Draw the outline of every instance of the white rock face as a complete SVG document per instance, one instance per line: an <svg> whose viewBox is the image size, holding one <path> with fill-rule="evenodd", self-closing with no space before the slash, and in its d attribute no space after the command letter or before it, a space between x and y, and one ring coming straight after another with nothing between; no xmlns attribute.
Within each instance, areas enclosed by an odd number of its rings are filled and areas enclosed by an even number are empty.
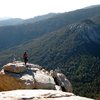
<svg viewBox="0 0 100 100"><path fill-rule="evenodd" d="M65 92L53 90L16 90L12 91L0 92L0 100L94 100L92 99L91 99L83 97L77 96L72 93Z"/></svg>
<svg viewBox="0 0 100 100"><path fill-rule="evenodd" d="M27 67L32 69L32 68L36 69L35 68L40 70L41 68L42 70L42 67L38 65L30 63L27 63Z"/></svg>
<svg viewBox="0 0 100 100"><path fill-rule="evenodd" d="M36 71L38 72L36 73L34 79L35 77L36 84L36 88L41 89L41 88L44 89L55 89L55 84L54 80L52 76L46 74L46 73L40 71Z"/></svg>
<svg viewBox="0 0 100 100"><path fill-rule="evenodd" d="M62 90L61 86L55 85L55 89L59 91L63 91Z"/></svg>
<svg viewBox="0 0 100 100"><path fill-rule="evenodd" d="M0 72L0 87L1 91L7 90L22 89L42 89L57 90L62 91L60 90L64 91L63 90L67 92L72 92L72 88L71 84L68 80L64 74L58 73L54 71L50 71L50 72L41 67L41 66L29 63L28 62L26 66L25 67L24 62L19 61L15 61L11 63L9 63L3 66L2 70Z"/></svg>
<svg viewBox="0 0 100 100"><path fill-rule="evenodd" d="M20 79L24 81L24 83L27 87L30 86L32 87L30 88L34 88L35 84L35 81L33 76L28 74L24 74L26 75L23 75Z"/></svg>
<svg viewBox="0 0 100 100"><path fill-rule="evenodd" d="M18 73L27 71L26 70L26 68L23 62L21 62L17 61L16 63L16 61L12 63L9 63L3 66L3 69L6 71Z"/></svg>

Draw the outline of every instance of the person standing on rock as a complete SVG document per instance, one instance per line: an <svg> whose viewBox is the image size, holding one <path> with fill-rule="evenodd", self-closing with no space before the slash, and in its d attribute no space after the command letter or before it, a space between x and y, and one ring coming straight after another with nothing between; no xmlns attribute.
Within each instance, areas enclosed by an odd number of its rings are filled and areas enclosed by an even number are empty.
<svg viewBox="0 0 100 100"><path fill-rule="evenodd" d="M25 64L25 66L28 61L28 54L25 52L24 51L23 58Z"/></svg>

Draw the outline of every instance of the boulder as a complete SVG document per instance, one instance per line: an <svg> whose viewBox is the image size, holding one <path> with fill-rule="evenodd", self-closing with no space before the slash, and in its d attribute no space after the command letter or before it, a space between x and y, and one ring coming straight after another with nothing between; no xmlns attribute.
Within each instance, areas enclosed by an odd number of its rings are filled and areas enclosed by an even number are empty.
<svg viewBox="0 0 100 100"><path fill-rule="evenodd" d="M26 85L26 88L30 89L34 89L35 87L35 80L33 76L33 75L26 74L24 75L21 77L20 76L20 80L23 80L25 85Z"/></svg>
<svg viewBox="0 0 100 100"><path fill-rule="evenodd" d="M72 92L73 91L72 86L70 82L65 75L61 73L57 73L56 78L55 76L56 85L57 83L60 87L61 85L62 90L68 92Z"/></svg>
<svg viewBox="0 0 100 100"><path fill-rule="evenodd" d="M61 87L62 89L62 91L71 92L73 91L72 86L70 82L67 78L63 73L59 73L55 71L51 70L50 73L50 74L54 79L57 85ZM58 88L57 86L56 89Z"/></svg>
<svg viewBox="0 0 100 100"><path fill-rule="evenodd" d="M4 72L3 69L0 71L4 73L1 73L0 76L0 91L10 90L19 89L31 89L35 88L35 82L33 74L32 74L28 72L18 74L20 73L15 74L17 73Z"/></svg>
<svg viewBox="0 0 100 100"><path fill-rule="evenodd" d="M3 66L3 68L5 71L17 73L25 72L26 71L26 67L23 62L16 61L12 63L9 63Z"/></svg>
<svg viewBox="0 0 100 100"><path fill-rule="evenodd" d="M53 77L43 72L39 71L37 71L34 77L36 82L36 84L35 84L37 89L55 89L55 83Z"/></svg>
<svg viewBox="0 0 100 100"><path fill-rule="evenodd" d="M50 72L38 65L33 64L29 63L27 63L26 67L24 63L24 62L17 61L13 61L15 62L9 63L3 66L2 70L0 72L0 90L2 91L6 90L21 89L48 89L52 90L50 89L56 90L54 89L61 91L72 92L72 88L71 84L64 74L60 73L56 73L58 72L52 70L51 72L50 70Z"/></svg>
<svg viewBox="0 0 100 100"><path fill-rule="evenodd" d="M57 72L52 70L50 70L50 75L54 78L58 77L57 76Z"/></svg>
<svg viewBox="0 0 100 100"><path fill-rule="evenodd" d="M12 63L8 63L7 65L3 66L2 70L0 72L0 90L2 91L6 90L21 89L35 89L33 88L38 89L55 89L55 83L53 77L49 75L49 72L41 67L42 66L31 64L32 63L27 63L28 66L25 67L24 62L16 61ZM26 69L22 71L22 65L24 69L25 68ZM19 69L21 70L17 70L17 67L21 68Z"/></svg>
<svg viewBox="0 0 100 100"><path fill-rule="evenodd" d="M27 87L28 86L24 83L25 82L21 80L5 74L1 74L3 75L0 75L0 91L14 90L19 89L26 89Z"/></svg>

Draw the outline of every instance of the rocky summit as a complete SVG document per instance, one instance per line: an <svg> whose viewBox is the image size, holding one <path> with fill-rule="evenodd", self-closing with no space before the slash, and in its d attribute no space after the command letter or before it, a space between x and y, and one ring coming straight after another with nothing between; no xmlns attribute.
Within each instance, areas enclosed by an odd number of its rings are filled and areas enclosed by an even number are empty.
<svg viewBox="0 0 100 100"><path fill-rule="evenodd" d="M24 63L25 62L17 61L13 61L15 62L9 63L3 66L0 72L0 100L93 100L91 99L85 98L77 96L76 96L72 93L73 91L72 86L70 82L64 74L53 70L49 71L38 65L33 64L29 63L28 62L26 66Z"/></svg>
<svg viewBox="0 0 100 100"><path fill-rule="evenodd" d="M41 66L29 63L28 62L26 66L24 63L25 62L15 61L11 63L9 63L3 66L1 71L0 72L0 90L2 91L6 90L23 89L46 89L61 90L67 92L72 92L72 86L69 80L67 79L65 75L61 73L56 73L58 72L51 70L52 71L48 71L42 67Z"/></svg>

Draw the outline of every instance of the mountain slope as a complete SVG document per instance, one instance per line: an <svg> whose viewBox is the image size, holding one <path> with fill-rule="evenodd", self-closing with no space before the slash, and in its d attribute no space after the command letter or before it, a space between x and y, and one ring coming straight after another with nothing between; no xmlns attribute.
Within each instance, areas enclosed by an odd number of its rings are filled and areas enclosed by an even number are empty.
<svg viewBox="0 0 100 100"><path fill-rule="evenodd" d="M39 38L31 40L30 42L23 44L20 45L20 46L10 49L7 51L0 53L0 59L2 63L7 61L7 59L12 60L13 58L14 57L18 59L25 50L27 51L28 49L29 56L30 54L29 60L34 63L41 65L49 69L55 69L59 68L59 70L60 70L68 76L72 83L73 84L75 93L81 95L89 97L96 98L100 95L100 91L99 87L100 81L100 73L99 75L100 67L100 52L99 54L100 48L100 26L96 24L92 21L88 19L74 24L72 24L60 29L60 30L47 34Z"/></svg>
<svg viewBox="0 0 100 100"><path fill-rule="evenodd" d="M33 22L29 23L25 23L21 25L8 26L0 27L0 50L3 50L9 48L13 46L18 45L25 42L30 40L34 38L40 37L45 34L47 34L51 32L55 31L61 28L66 26L67 25L81 21L81 20L89 18L90 19L96 16L99 16L100 14L100 6L95 7L86 9L82 9L74 11L61 14L59 14L51 18L50 16L50 18L35 22L35 23Z"/></svg>

